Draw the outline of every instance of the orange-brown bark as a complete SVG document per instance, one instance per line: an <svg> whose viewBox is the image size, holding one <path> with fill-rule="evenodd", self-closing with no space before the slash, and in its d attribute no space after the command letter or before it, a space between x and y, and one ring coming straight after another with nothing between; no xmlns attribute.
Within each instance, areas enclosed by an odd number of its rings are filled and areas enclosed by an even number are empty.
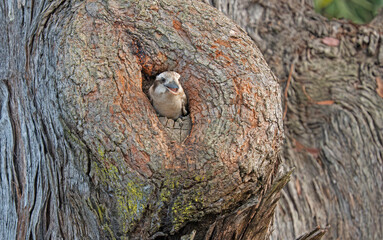
<svg viewBox="0 0 383 240"><path fill-rule="evenodd" d="M38 204L31 203L32 221L38 232L29 227L26 232L47 238L83 238L122 239L177 238L196 229L196 239L202 239L212 226L222 226L219 219L225 218L242 227L237 239L254 237L253 224L261 230L261 239L265 237L282 183L271 188L280 162L277 158L283 138L279 86L258 49L244 31L215 9L199 1L91 1L77 2L55 2L43 15L45 20L38 24L28 49L30 61L25 64L31 69L31 83L24 86L35 94L25 94L25 102L34 102L39 110L36 122L43 125L41 132L36 130L37 149L41 149L40 158L28 161L36 163L26 185L42 183L40 195L35 194ZM167 70L176 71L182 75L180 80L188 97L191 129L183 129L189 134L185 139L175 140L157 115L145 92L156 75ZM266 212L267 218L253 221L254 214ZM246 208L241 214L245 218L232 218L236 212ZM220 235L209 234L210 239L218 239ZM37 182L39 176L48 178ZM42 46L50 46L49 51Z"/></svg>

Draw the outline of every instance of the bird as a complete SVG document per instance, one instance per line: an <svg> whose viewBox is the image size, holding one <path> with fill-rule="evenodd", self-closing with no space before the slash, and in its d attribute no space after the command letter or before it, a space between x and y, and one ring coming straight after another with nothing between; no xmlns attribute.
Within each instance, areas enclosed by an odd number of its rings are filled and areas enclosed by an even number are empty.
<svg viewBox="0 0 383 240"><path fill-rule="evenodd" d="M187 98L185 93L180 83L179 82L180 74L176 72L172 71L165 71L158 75L157 75L153 84L149 89L149 96L155 110L162 116L175 120L182 116L187 114L186 107L187 102Z"/></svg>

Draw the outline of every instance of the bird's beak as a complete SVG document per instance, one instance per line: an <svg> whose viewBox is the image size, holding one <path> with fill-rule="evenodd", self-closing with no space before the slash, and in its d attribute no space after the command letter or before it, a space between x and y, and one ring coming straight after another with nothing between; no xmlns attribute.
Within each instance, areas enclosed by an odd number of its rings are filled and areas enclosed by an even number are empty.
<svg viewBox="0 0 383 240"><path fill-rule="evenodd" d="M178 94L179 87L177 83L173 81L167 84L165 84L165 87L173 94Z"/></svg>

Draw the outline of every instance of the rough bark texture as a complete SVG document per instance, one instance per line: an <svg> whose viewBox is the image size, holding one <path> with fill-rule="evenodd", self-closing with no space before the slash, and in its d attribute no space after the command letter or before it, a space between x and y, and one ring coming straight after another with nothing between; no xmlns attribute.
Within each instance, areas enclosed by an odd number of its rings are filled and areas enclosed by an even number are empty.
<svg viewBox="0 0 383 240"><path fill-rule="evenodd" d="M344 21L329 21L313 11L312 1L291 0L287 1L219 0L209 2L231 17L243 27L255 41L265 55L270 66L285 86L285 102L286 110L285 123L286 143L284 153L288 167L296 167L292 179L283 191L283 196L277 209L272 239L291 239L318 226L329 226L325 239L383 239L382 222L383 197L382 193L383 159L383 61L382 14L371 23L363 26L357 26Z"/></svg>
<svg viewBox="0 0 383 240"><path fill-rule="evenodd" d="M61 1L1 1L0 8L1 38L0 74L1 172L1 239L149 239L179 239L182 235L195 234L195 239L221 239L222 235L233 239L265 239L280 190L288 180L289 174L274 182L280 161L278 155L282 141L282 111L278 84L258 49L250 38L224 15L206 4L195 1ZM192 127L189 136L183 141L174 141L157 116L144 91L155 75L166 70L178 71L182 76L181 82L188 96ZM228 220L239 227L226 228Z"/></svg>

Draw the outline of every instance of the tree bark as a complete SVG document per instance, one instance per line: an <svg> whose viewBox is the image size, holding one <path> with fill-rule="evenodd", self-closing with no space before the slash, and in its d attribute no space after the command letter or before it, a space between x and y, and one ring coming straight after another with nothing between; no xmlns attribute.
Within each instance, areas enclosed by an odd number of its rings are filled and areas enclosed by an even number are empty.
<svg viewBox="0 0 383 240"><path fill-rule="evenodd" d="M216 9L198 1L41 1L1 2L1 36L0 101L1 145L1 239L178 239L193 235L195 239L220 239L228 237L232 239L266 239L280 190L291 176L278 173L280 161L278 157L283 139L281 97L277 82L254 43L244 32ZM189 136L184 141L175 141L159 120L144 91L156 75L165 70L178 71L182 77L181 81L188 96L191 125Z"/></svg>
<svg viewBox="0 0 383 240"><path fill-rule="evenodd" d="M292 179L283 191L281 201L277 208L272 239L291 239L318 226L329 226L325 239L383 239L382 222L383 130L383 85L382 81L383 71L383 18L381 13L371 24L358 26L342 20L328 20L313 11L312 1L291 0L287 1L252 1L218 0L209 2L228 15L243 27L262 50L270 66L285 87L284 92L286 144L284 146L284 156L289 167L296 167Z"/></svg>

